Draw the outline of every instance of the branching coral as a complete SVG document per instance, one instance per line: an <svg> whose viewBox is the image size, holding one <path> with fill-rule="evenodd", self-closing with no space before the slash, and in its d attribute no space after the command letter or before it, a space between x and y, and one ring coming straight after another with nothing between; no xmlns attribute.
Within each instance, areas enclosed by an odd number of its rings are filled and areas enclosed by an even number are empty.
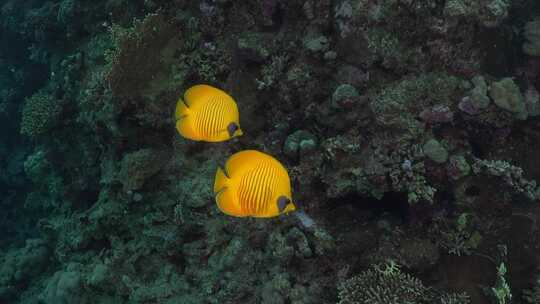
<svg viewBox="0 0 540 304"><path fill-rule="evenodd" d="M339 304L390 304L413 303L427 303L428 295L428 288L424 286L422 282L409 274L403 273L398 265L391 261L384 265L376 265L349 279L342 283L339 287Z"/></svg>
<svg viewBox="0 0 540 304"><path fill-rule="evenodd" d="M522 168L513 165L503 160L486 160L476 159L472 167L474 174L485 174L502 178L505 183L517 192L525 195L529 199L533 201L540 199L540 189L535 180L528 180L524 177L524 173Z"/></svg>

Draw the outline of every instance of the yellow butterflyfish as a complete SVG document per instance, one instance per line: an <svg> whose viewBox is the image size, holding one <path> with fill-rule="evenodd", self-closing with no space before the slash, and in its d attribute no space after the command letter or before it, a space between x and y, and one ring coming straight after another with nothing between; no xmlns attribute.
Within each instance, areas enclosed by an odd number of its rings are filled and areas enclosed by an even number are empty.
<svg viewBox="0 0 540 304"><path fill-rule="evenodd" d="M287 171L281 163L270 155L254 150L245 150L234 154L228 159L223 169L218 167L215 178L214 189L215 197L217 205L222 212L228 215L239 217L248 217L267 218L294 211L296 208L292 201L290 179Z"/></svg>
<svg viewBox="0 0 540 304"><path fill-rule="evenodd" d="M237 105L233 98L223 91L214 87L207 85L195 85L187 90L184 95L184 99L180 98L177 103L175 113L177 130L183 137L197 141L218 142L228 140L234 137L241 136L243 133L240 128L239 119L239 113Z"/></svg>

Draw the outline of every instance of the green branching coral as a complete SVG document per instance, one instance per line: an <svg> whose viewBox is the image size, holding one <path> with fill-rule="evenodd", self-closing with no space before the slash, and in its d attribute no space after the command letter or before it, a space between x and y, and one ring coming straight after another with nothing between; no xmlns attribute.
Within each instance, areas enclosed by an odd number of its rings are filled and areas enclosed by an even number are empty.
<svg viewBox="0 0 540 304"><path fill-rule="evenodd" d="M29 136L33 138L42 134L50 130L57 121L61 112L62 108L59 101L43 90L41 90L25 100L22 112L21 126L20 130L21 134Z"/></svg>
<svg viewBox="0 0 540 304"><path fill-rule="evenodd" d="M467 304L471 303L470 298L467 293L462 292L464 293L452 293L443 295L439 300L440 302L438 303L443 304Z"/></svg>
<svg viewBox="0 0 540 304"><path fill-rule="evenodd" d="M492 296L497 304L504 304L511 303L512 295L510 288L507 282L505 277L507 273L506 265L502 262L497 268L497 276L498 274L497 280L495 286L491 287L490 291Z"/></svg>
<svg viewBox="0 0 540 304"><path fill-rule="evenodd" d="M482 240L482 237L479 232L474 229L474 219L471 219L469 213L462 213L456 220L452 227L448 227L446 222L441 222L441 235L438 241L441 247L447 250L448 253L459 256L472 254L479 245ZM439 225L438 221L435 222Z"/></svg>
<svg viewBox="0 0 540 304"><path fill-rule="evenodd" d="M354 277L345 281L338 287L339 291L339 300L338 304L379 304L428 303L428 288L424 286L420 280L408 274L402 272L399 266L395 262L391 261L384 265L376 265Z"/></svg>

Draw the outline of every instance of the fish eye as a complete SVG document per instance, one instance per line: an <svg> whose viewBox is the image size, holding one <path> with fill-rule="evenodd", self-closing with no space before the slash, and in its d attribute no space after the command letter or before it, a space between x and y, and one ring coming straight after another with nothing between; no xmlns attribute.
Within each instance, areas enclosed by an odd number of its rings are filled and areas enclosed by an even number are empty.
<svg viewBox="0 0 540 304"><path fill-rule="evenodd" d="M230 137L233 137L235 132L239 128L237 124L233 122L232 122L227 126L227 130Z"/></svg>
<svg viewBox="0 0 540 304"><path fill-rule="evenodd" d="M288 204L292 201L285 196L280 196L277 201L278 208L279 212L283 212Z"/></svg>

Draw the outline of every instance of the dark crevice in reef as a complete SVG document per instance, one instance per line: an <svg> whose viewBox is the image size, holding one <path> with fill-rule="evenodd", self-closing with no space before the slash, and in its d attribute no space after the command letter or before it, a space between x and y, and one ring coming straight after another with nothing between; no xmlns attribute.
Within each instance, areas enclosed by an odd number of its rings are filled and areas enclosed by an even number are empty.
<svg viewBox="0 0 540 304"><path fill-rule="evenodd" d="M471 148L471 152L473 156L481 159L485 157L488 154L487 147L484 143L474 139L475 138L471 138L470 137L469 142Z"/></svg>
<svg viewBox="0 0 540 304"><path fill-rule="evenodd" d="M479 32L478 36L478 40L484 53L482 65L482 70L491 75L499 78L504 77L513 71L517 63L518 54L520 53L521 45L514 41L516 38L511 26L501 26L500 28L492 29L486 28Z"/></svg>
<svg viewBox="0 0 540 304"><path fill-rule="evenodd" d="M351 194L331 200L328 204L328 208L334 212L338 209L346 210L346 212L353 212L353 214L349 214L352 218L357 217L362 218L366 217L376 219L385 214L389 214L403 221L409 220L409 210L410 206L407 200L407 194L400 192L386 192L380 200L372 197L368 197L357 194ZM345 207L352 207L350 208L343 208Z"/></svg>
<svg viewBox="0 0 540 304"><path fill-rule="evenodd" d="M481 188L476 185L471 185L465 189L465 194L468 196L477 196L481 194Z"/></svg>

